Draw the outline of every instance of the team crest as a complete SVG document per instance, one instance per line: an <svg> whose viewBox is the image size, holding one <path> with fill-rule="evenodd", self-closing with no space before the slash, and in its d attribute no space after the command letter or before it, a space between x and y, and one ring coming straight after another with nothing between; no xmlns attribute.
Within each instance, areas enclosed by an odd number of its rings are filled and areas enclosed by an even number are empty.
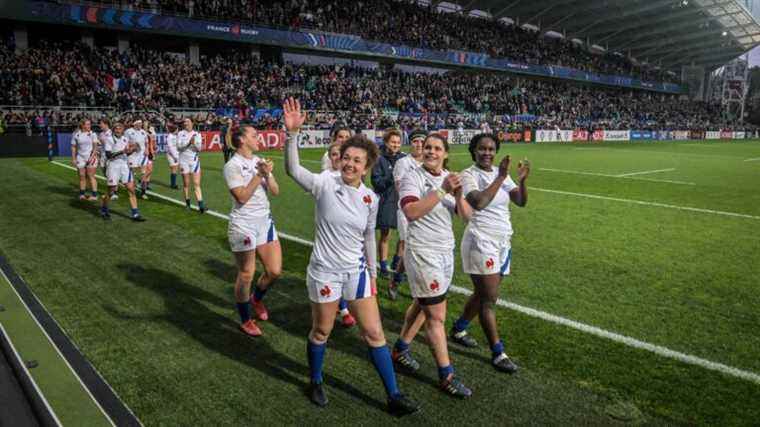
<svg viewBox="0 0 760 427"><path fill-rule="evenodd" d="M486 267L489 269L493 269L494 267L494 262L493 258L489 258L485 263Z"/></svg>
<svg viewBox="0 0 760 427"><path fill-rule="evenodd" d="M436 291L438 290L440 286L437 280L434 280L430 285L430 289L434 291Z"/></svg>
<svg viewBox="0 0 760 427"><path fill-rule="evenodd" d="M369 195L365 195L363 198L363 202L368 205L370 205L372 201L372 199Z"/></svg>
<svg viewBox="0 0 760 427"><path fill-rule="evenodd" d="M320 291L320 295L323 297L327 297L331 294L331 290L329 286L325 285Z"/></svg>
<svg viewBox="0 0 760 427"><path fill-rule="evenodd" d="M249 236L246 236L243 241L243 244L246 246L250 246L251 244L251 240Z"/></svg>

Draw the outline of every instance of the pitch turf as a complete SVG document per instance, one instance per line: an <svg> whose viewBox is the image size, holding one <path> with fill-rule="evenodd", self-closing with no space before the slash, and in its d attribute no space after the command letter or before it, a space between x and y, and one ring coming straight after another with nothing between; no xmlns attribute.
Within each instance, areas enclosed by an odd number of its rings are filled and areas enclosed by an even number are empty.
<svg viewBox="0 0 760 427"><path fill-rule="evenodd" d="M302 393L308 378L304 338L311 322L303 279L310 248L284 240L284 277L267 297L272 319L262 325L267 336L253 341L239 334L232 299L233 264L226 240L226 222L213 216L203 216L154 197L140 206L147 223L134 225L124 215L104 224L95 205L76 200L74 172L42 160L0 160L0 249L94 365L144 424L345 423L383 424L394 421L382 411L383 393L355 330L336 329L328 347L326 368L330 406L322 410L314 408ZM502 147L501 153L532 160L528 208L513 208L513 276L502 284L503 299L750 372L760 373L760 301L757 297L757 279L760 275L760 192L760 159L760 142L661 142L588 145L512 145ZM514 377L499 375L489 367L486 348L469 352L450 345L457 370L476 395L470 401L454 401L435 390L435 366L422 340L412 347L424 367L418 377L399 376L402 389L423 403L423 413L401 420L406 423L565 424L609 424L626 421L656 424L751 424L760 417L758 383L681 362L501 308L498 313L508 352L523 369ZM280 153L271 153L283 194L271 200L278 230L310 240L313 236L313 203L284 173ZM205 197L210 208L226 214L231 204L221 176L222 155L207 153L202 158ZM396 339L409 293L395 303L384 298L385 281L380 281L380 301L387 338ZM181 192L169 190L165 160L157 162L154 190L181 200ZM452 169L460 170L471 164L464 146L452 149ZM451 293L449 322L460 312L466 297ZM306 166L316 170L322 150L301 152ZM456 284L471 287L457 260ZM470 329L481 344L485 341L476 322ZM126 213L127 206L123 196L113 210Z"/></svg>

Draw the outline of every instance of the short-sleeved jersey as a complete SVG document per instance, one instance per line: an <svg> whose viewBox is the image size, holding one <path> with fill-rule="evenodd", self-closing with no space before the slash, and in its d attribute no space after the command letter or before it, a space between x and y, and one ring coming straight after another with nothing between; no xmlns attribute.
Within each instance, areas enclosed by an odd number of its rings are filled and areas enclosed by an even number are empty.
<svg viewBox="0 0 760 427"><path fill-rule="evenodd" d="M316 202L315 216L316 230L315 242L310 261L310 266L320 271L343 272L356 271L362 265L364 257L364 237L367 230L374 232L378 207L378 200L376 194L362 183L356 188L345 184L340 174L333 171L325 171L313 176L313 187L311 192Z"/></svg>
<svg viewBox="0 0 760 427"><path fill-rule="evenodd" d="M454 249L455 243L452 226L452 215L455 209L456 203L454 198L447 194L432 210L422 217L409 222L406 241L409 247L422 250L445 251L450 251ZM400 203L402 207L406 204L422 199L430 192L439 189L449 172L444 170L439 176L431 175L423 166L408 171L401 180L399 190Z"/></svg>
<svg viewBox="0 0 760 427"><path fill-rule="evenodd" d="M97 146L98 142L97 135L91 131L87 132L79 130L72 134L71 145L76 147L77 152L77 156L81 158L85 158L89 157L92 153L93 149Z"/></svg>
<svg viewBox="0 0 760 427"><path fill-rule="evenodd" d="M100 147L100 151L104 153L106 151L106 146L110 143L112 143L113 137L112 132L109 128L108 130L102 131L99 133L98 137L100 142L99 147Z"/></svg>
<svg viewBox="0 0 760 427"><path fill-rule="evenodd" d="M503 183L490 203L482 211L474 210L467 226L482 235L498 242L509 238L513 231L511 226L509 205L510 199L510 191L517 187L514 181L508 176ZM465 196L473 191L483 191L498 177L498 169L494 168L489 172L472 165L461 173L463 193Z"/></svg>
<svg viewBox="0 0 760 427"><path fill-rule="evenodd" d="M177 133L177 145L180 155L180 161L187 162L197 161L198 155L202 148L202 141L200 133L194 130L188 131L182 130Z"/></svg>
<svg viewBox="0 0 760 427"><path fill-rule="evenodd" d="M123 135L119 137L113 136L110 140L106 142L105 151L113 153L123 151L127 148L128 142L127 136ZM109 160L113 163L120 162L127 162L127 155L123 153Z"/></svg>
<svg viewBox="0 0 760 427"><path fill-rule="evenodd" d="M142 159L146 152L146 146L148 137L148 133L142 129L139 130L134 128L130 128L125 131L124 135L127 139L129 143L136 144L138 149L128 156L130 159L138 163L142 161Z"/></svg>
<svg viewBox="0 0 760 427"><path fill-rule="evenodd" d="M270 216L270 205L267 195L266 181L262 180L260 185L257 187L252 196L245 204L240 204L232 196L232 209L230 215L230 224L240 223L253 220L253 221ZM230 190L234 188L247 186L256 175L258 173L257 166L261 159L255 155L248 159L236 153L225 165L223 169L224 176L227 186Z"/></svg>
<svg viewBox="0 0 760 427"><path fill-rule="evenodd" d="M177 146L177 133L169 133L166 137L166 153L178 160L179 156L179 152Z"/></svg>
<svg viewBox="0 0 760 427"><path fill-rule="evenodd" d="M393 174L394 182L398 184L407 172L415 168L419 167L421 163L414 159L411 155L406 155L408 156L403 157L397 161L393 169Z"/></svg>

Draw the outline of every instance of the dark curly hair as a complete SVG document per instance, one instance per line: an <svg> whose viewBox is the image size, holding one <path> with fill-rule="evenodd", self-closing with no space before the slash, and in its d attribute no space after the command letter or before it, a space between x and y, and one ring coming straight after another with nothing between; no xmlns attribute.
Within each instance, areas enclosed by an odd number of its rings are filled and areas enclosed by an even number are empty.
<svg viewBox="0 0 760 427"><path fill-rule="evenodd" d="M367 154L367 160L366 171L372 169L379 156L379 149L375 143L362 134L356 134L350 138L344 143L341 146L340 151L341 159L348 148L353 147L364 150Z"/></svg>
<svg viewBox="0 0 760 427"><path fill-rule="evenodd" d="M468 149L471 155L473 162L477 161L476 160L475 152L480 141L484 139L488 138L492 139L495 143L495 149L497 153L500 148L500 142L498 138L495 134L491 133L479 133L472 137L471 141L470 141Z"/></svg>

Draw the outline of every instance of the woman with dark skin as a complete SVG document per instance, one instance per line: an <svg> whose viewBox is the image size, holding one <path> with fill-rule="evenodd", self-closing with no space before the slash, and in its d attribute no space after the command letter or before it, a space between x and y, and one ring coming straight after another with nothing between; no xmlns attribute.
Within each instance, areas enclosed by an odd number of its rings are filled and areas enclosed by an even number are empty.
<svg viewBox="0 0 760 427"><path fill-rule="evenodd" d="M467 347L477 347L475 340L466 333L471 320L478 316L492 352L492 365L499 371L513 373L518 369L504 351L504 345L499 336L494 307L497 300L501 278L510 273L511 259L511 239L512 231L509 208L509 201L523 208L527 203L527 192L526 181L530 171L530 164L526 159L518 164L518 179L516 184L509 175L510 155L505 156L496 168L493 163L500 146L497 138L491 134L477 134L470 142L469 150L475 164L461 173L464 196L473 209L473 213L462 237L461 252L464 272L470 274L474 287L474 291L465 306L463 314L455 323L449 335L454 342Z"/></svg>

